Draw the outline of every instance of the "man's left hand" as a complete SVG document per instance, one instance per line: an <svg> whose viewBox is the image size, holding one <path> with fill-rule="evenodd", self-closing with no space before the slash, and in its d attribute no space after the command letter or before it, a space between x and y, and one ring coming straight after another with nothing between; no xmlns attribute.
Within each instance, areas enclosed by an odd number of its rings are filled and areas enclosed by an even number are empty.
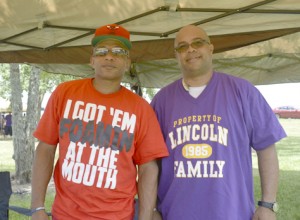
<svg viewBox="0 0 300 220"><path fill-rule="evenodd" d="M252 220L276 220L276 213L275 213L271 210L267 208L263 207L258 206L253 216Z"/></svg>

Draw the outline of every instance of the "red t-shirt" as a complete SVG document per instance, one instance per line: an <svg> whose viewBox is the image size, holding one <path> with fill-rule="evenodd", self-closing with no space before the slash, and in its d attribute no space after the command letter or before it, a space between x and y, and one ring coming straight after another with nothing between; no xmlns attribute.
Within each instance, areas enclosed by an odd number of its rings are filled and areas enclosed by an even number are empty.
<svg viewBox="0 0 300 220"><path fill-rule="evenodd" d="M137 173L136 166L167 155L168 153L154 112L148 103L142 98L123 87L117 92L112 94L101 94L92 85L92 78L67 82L59 85L53 93L48 102L47 106L35 132L34 136L43 142L54 145L59 144L59 158L55 166L54 177L56 188L56 195L52 209L52 213L58 220L107 219L132 219L134 212L134 197L137 193L136 180Z"/></svg>

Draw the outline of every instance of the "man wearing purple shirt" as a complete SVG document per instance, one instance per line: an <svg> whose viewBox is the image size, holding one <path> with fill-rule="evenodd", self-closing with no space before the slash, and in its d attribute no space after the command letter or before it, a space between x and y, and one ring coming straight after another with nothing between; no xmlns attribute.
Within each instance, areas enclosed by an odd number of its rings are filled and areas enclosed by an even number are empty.
<svg viewBox="0 0 300 220"><path fill-rule="evenodd" d="M284 131L268 104L258 90L246 80L234 77L226 74L213 71L212 56L214 48L204 30L196 26L188 25L179 31L175 40L175 52L182 74L182 78L165 87L156 95L151 103L158 117L165 140L167 144L170 156L162 159L158 195L158 210L156 218L166 220L275 220L277 207L276 198L278 183L279 169L275 143L286 136ZM257 152L259 171L261 182L261 198L258 206L255 210L251 156L252 148Z"/></svg>

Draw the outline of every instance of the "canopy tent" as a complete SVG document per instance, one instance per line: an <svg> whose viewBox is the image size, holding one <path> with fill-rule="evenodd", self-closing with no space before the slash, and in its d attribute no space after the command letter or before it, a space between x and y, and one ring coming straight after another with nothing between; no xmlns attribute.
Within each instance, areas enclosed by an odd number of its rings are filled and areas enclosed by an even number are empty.
<svg viewBox="0 0 300 220"><path fill-rule="evenodd" d="M124 76L124 81L144 87L161 87L180 77L180 73L174 56L173 43L176 32L184 25L193 24L202 26L211 37L211 40L215 47L214 61L216 70L225 72L245 78L257 85L290 82L300 82L300 0L221 0L217 1L197 0L94 0L87 1L83 0L64 1L60 0L0 0L0 63L26 63L34 65L48 72L69 74L87 77L92 76L93 71L89 65L91 50L90 41L95 29L100 26L111 23L121 24L130 31L133 48L131 52L132 63L131 70Z"/></svg>

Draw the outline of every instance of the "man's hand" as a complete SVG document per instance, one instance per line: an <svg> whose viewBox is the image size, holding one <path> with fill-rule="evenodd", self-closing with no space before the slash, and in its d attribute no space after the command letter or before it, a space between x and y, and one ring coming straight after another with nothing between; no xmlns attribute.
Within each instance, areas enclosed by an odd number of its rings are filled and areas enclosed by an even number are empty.
<svg viewBox="0 0 300 220"><path fill-rule="evenodd" d="M162 220L162 216L161 215L158 211L154 211L153 216L153 220Z"/></svg>
<svg viewBox="0 0 300 220"><path fill-rule="evenodd" d="M259 206L256 210L252 219L253 220L276 220L276 213L275 213L271 210L267 208L263 207L261 207Z"/></svg>
<svg viewBox="0 0 300 220"><path fill-rule="evenodd" d="M32 214L32 215L31 219L34 220L49 220L49 218L47 214L44 210L39 210L41 211L38 211Z"/></svg>

